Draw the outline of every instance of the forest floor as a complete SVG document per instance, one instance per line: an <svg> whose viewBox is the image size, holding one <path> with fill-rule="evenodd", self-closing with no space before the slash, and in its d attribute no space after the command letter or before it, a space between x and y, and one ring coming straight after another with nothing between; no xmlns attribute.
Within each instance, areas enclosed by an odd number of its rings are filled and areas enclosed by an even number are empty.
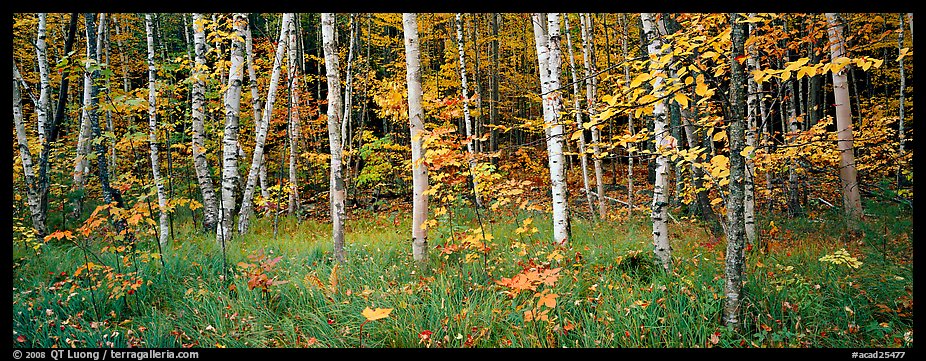
<svg viewBox="0 0 926 361"><path fill-rule="evenodd" d="M142 281L129 291L87 262L118 267L117 257L94 242L53 240L32 248L13 242L13 340L17 347L618 347L912 347L913 307L912 219L909 212L888 204L866 203L867 220L858 234L848 236L835 212L818 215L817 219L759 218L762 245L746 251L745 306L739 332L720 325L725 242L708 234L704 227L685 218L670 225L674 267L670 274L654 266L648 217L640 212L632 221L572 219L572 242L564 248L551 245L548 214L483 212L485 238L472 211L455 211L456 225L441 224L430 230L430 262L419 268L411 258L409 214L399 210L372 213L352 212L346 226L346 262L336 265L331 254L329 223L282 216L278 236L274 237L272 216L256 220L249 234L236 238L223 253L221 246L188 219L174 219L174 239L163 252L164 267L155 257L133 262ZM388 316L368 322L364 309L372 309ZM142 248L157 251L149 236Z"/></svg>

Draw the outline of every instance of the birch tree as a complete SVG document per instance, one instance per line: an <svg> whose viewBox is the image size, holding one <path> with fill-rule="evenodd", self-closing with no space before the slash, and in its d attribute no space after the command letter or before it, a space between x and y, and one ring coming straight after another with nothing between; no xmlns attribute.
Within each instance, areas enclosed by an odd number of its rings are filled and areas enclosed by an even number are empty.
<svg viewBox="0 0 926 361"><path fill-rule="evenodd" d="M755 206L754 177L755 173L754 161L755 151L757 144L756 138L757 126L761 122L759 105L761 88L753 76L747 76L748 87L747 100L747 121L745 133L746 146L750 149L745 160L746 168L744 180L744 224L747 243L754 246L757 241L757 234L755 224ZM753 43L747 47L747 60L748 72L759 69L758 64L758 52ZM747 37L754 31L755 23L749 23ZM751 13L748 17L755 17L755 13Z"/></svg>
<svg viewBox="0 0 926 361"><path fill-rule="evenodd" d="M334 247L334 254L337 261L341 262L345 261L344 248L345 196L346 196L342 171L342 142L340 128L342 117L341 87L339 70L338 51L336 43L334 13L322 13L321 18L324 58L327 81L328 92L327 96L328 104L327 116L330 153L330 178L329 187L330 207L332 223L332 239Z"/></svg>
<svg viewBox="0 0 926 361"><path fill-rule="evenodd" d="M744 252L746 237L744 225L744 174L747 170L744 157L741 153L744 148L745 130L744 121L746 117L745 106L746 76L742 65L737 61L731 61L730 110L728 133L730 148L730 160L729 195L726 200L727 216L727 238L724 291L725 297L723 307L723 323L735 328L739 328L739 315L743 299L742 291L745 260ZM746 35L746 24L741 22L745 18L740 14L734 13L730 16L732 48L731 59L738 59L744 55Z"/></svg>
<svg viewBox="0 0 926 361"><path fill-rule="evenodd" d="M422 96L418 41L418 27L415 13L403 13L403 19L404 41L406 57L408 104L408 114L410 127L412 158L413 192L412 251L414 260L424 264L428 258L427 229L423 228L428 212L428 198L427 191L429 187L427 169L424 164L424 116L422 106Z"/></svg>
<svg viewBox="0 0 926 361"><path fill-rule="evenodd" d="M13 67L13 119L18 145L19 153L22 163L27 192L27 201L30 211L31 216L37 239L42 239L47 233L45 222L45 215L42 210L39 183L34 171L34 166L25 129L23 122L22 101L20 86L19 82L23 82L19 71L14 62Z"/></svg>
<svg viewBox="0 0 926 361"><path fill-rule="evenodd" d="M666 191L668 180L667 174L668 162L667 157L657 151L656 160L656 176L653 194L653 199L651 217L653 224L653 233L654 252L665 272L670 272L672 264L671 257L672 249L668 239L667 211L665 207L668 205ZM647 49L651 59L657 59L662 56L662 41L657 30L653 13L641 13L641 17L645 38L647 42ZM654 106L653 116L654 122L654 140L658 151L673 146L672 142L666 137L667 130L666 125L666 106L664 101L657 101ZM656 76L653 88L653 95L657 100L665 97L663 86L665 81L664 76ZM663 65L652 63L656 60L651 60L650 67L660 67Z"/></svg>
<svg viewBox="0 0 926 361"><path fill-rule="evenodd" d="M253 39L250 21L246 29L245 43L249 82L252 104L255 135L259 132L261 121L261 109L262 109L258 86L258 82L254 65ZM261 164L259 172L259 182L261 190L261 196L265 199L269 199L270 196L266 173L266 164L260 159Z"/></svg>
<svg viewBox="0 0 926 361"><path fill-rule="evenodd" d="M290 215L294 213L298 207L298 201L299 197L297 184L298 180L296 171L297 167L296 148L300 121L300 117L298 105L300 101L298 81L300 76L299 71L299 59L302 55L298 51L296 29L296 20L295 16L291 16L287 39L288 43L288 65L291 97L289 106L291 115L288 121L289 147L289 185L288 204L287 211Z"/></svg>
<svg viewBox="0 0 926 361"><path fill-rule="evenodd" d="M195 59L195 65L193 69L192 100L192 153L197 180L202 195L204 212L204 226L208 231L215 228L218 215L218 204L206 155L207 150L204 143L205 93L205 81L207 68L206 61L206 46L204 30L204 20L201 13L193 13L193 36Z"/></svg>
<svg viewBox="0 0 926 361"><path fill-rule="evenodd" d="M833 88L835 100L838 147L840 154L840 177L843 193L844 207L849 226L853 229L862 218L862 208L858 186L853 143L853 125L851 117L850 101L845 67L836 72L832 72ZM845 56L846 52L842 21L833 13L825 13L829 25L828 30L831 58L836 59Z"/></svg>
<svg viewBox="0 0 926 361"><path fill-rule="evenodd" d="M567 196L565 177L565 158L563 152L564 134L564 128L559 118L560 111L562 107L559 91L560 85L559 78L561 62L560 50L559 13L533 13L532 18L534 39L537 52L541 86L541 96L543 100L543 113L546 132L548 159L551 182L553 218L553 239L556 244L566 244L569 240L569 226Z"/></svg>
<svg viewBox="0 0 926 361"><path fill-rule="evenodd" d="M217 238L223 244L231 239L233 228L233 216L235 208L235 200L234 193L237 174L237 154L241 91L244 61L242 41L235 38L232 42L231 57L231 62L227 88L224 99L225 115L225 123L223 141L222 190L217 231ZM237 25L245 20L245 14L235 13L236 30L244 25Z"/></svg>
<svg viewBox="0 0 926 361"><path fill-rule="evenodd" d="M463 29L462 14L456 13L457 42L459 57L461 84L463 107L464 121L467 140L467 158L472 179L476 203L477 207L482 207L482 200L478 193L479 188L475 173L476 163L474 150L473 127L469 109L469 101L466 66L465 59L465 51L463 37Z"/></svg>
<svg viewBox="0 0 926 361"><path fill-rule="evenodd" d="M288 29L292 23L293 13L285 13L283 16L281 30L276 49L270 83L268 89L267 100L263 110L263 116L255 140L255 146L242 200L238 223L238 232L242 234L246 233L249 227L250 218L253 212L253 196L264 151L264 147L278 87L284 53L286 46ZM236 32L243 40L246 36L247 14L237 14L235 21Z"/></svg>
<svg viewBox="0 0 926 361"><path fill-rule="evenodd" d="M581 97L579 87L579 82L576 78L575 62L571 37L571 33L568 14L564 18L567 42L568 54L571 78L573 85L573 95L574 114L577 127L578 143L583 181L583 189L585 193L590 214L595 214L593 204L591 191L589 185L588 165L581 106Z"/></svg>
<svg viewBox="0 0 926 361"><path fill-rule="evenodd" d="M594 76L597 72L594 60L594 43L592 38L591 19L587 13L580 14L583 45L583 58L585 66L586 84L587 111L591 122L594 124L593 118L597 112L595 107L596 99L597 77ZM606 205L604 197L603 172L601 162L600 139L599 128L593 124L590 128L592 139L593 157L595 172L599 217L604 218L606 211Z"/></svg>
<svg viewBox="0 0 926 361"><path fill-rule="evenodd" d="M157 133L156 72L157 72L154 60L155 52L154 45L153 22L152 15L148 12L145 16L145 20L147 43L147 58L149 81L148 107L149 123L148 129L152 177L157 190L158 205L160 210L159 217L159 241L162 245L166 245L169 235L166 196L164 185L160 172Z"/></svg>

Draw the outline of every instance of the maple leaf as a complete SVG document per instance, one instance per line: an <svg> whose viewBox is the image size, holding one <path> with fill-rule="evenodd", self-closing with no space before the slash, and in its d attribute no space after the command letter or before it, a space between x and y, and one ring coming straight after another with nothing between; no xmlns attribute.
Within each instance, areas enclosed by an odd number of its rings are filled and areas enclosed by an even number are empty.
<svg viewBox="0 0 926 361"><path fill-rule="evenodd" d="M551 308L556 308L556 298L559 296L555 293L549 293L545 289L543 292L537 295L539 298L537 305L538 309L542 305Z"/></svg>
<svg viewBox="0 0 926 361"><path fill-rule="evenodd" d="M362 315L369 321L373 321L384 318L388 317L393 309L391 308L380 308L372 309L368 307L362 311Z"/></svg>

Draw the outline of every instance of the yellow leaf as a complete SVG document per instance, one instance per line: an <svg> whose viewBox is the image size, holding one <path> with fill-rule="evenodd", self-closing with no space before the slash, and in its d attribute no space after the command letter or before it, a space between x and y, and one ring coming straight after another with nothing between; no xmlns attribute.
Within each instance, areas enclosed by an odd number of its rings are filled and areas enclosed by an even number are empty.
<svg viewBox="0 0 926 361"><path fill-rule="evenodd" d="M708 88L707 84L704 83L703 80L702 76L699 76L698 83L695 89L695 93L699 96L705 96L708 92Z"/></svg>
<svg viewBox="0 0 926 361"><path fill-rule="evenodd" d="M393 309L391 308L380 308L372 309L368 307L362 311L362 315L369 321L373 321L384 318L388 317Z"/></svg>
<svg viewBox="0 0 926 361"><path fill-rule="evenodd" d="M739 154L745 157L749 157L749 155L753 152L755 148L751 146L746 146Z"/></svg>
<svg viewBox="0 0 926 361"><path fill-rule="evenodd" d="M801 58L793 62L789 62L784 70L787 71L793 71L797 70L809 61L809 59L807 58Z"/></svg>
<svg viewBox="0 0 926 361"><path fill-rule="evenodd" d="M783 81L787 81L791 76L791 72L787 70L786 70L782 72L781 76L781 80Z"/></svg>
<svg viewBox="0 0 926 361"><path fill-rule="evenodd" d="M720 198L715 198L711 200L711 205L715 205L721 202L723 200Z"/></svg>
<svg viewBox="0 0 926 361"><path fill-rule="evenodd" d="M631 82L630 87L633 88L637 87L643 83L644 82L652 78L650 74L648 73L642 73L634 78Z"/></svg>
<svg viewBox="0 0 926 361"><path fill-rule="evenodd" d="M570 140L577 140L582 136L583 132L583 130L578 130L574 132L570 138Z"/></svg>
<svg viewBox="0 0 926 361"><path fill-rule="evenodd" d="M752 71L752 73L754 77L754 81L759 84L763 83L765 72L762 70L757 69L757 70Z"/></svg>
<svg viewBox="0 0 926 361"><path fill-rule="evenodd" d="M677 93L674 98L679 104L682 108L688 108L689 104L689 100L690 100L688 96L682 93Z"/></svg>
<svg viewBox="0 0 926 361"><path fill-rule="evenodd" d="M713 135L713 140L716 141L720 141L724 139L727 135L728 134L724 131L719 131Z"/></svg>

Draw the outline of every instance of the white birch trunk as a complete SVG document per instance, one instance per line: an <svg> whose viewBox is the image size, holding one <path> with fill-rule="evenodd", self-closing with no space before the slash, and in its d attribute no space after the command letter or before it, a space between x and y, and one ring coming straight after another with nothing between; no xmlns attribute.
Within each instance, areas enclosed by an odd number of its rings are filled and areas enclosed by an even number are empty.
<svg viewBox="0 0 926 361"><path fill-rule="evenodd" d="M163 182L160 172L158 149L157 133L156 76L156 70L154 60L155 53L153 31L153 22L151 14L149 12L145 17L147 44L147 57L149 80L148 111L149 119L149 143L152 175L157 189L157 193L158 203L160 211L159 216L159 241L162 246L167 244L169 233L167 209L167 200Z"/></svg>
<svg viewBox="0 0 926 361"><path fill-rule="evenodd" d="M456 15L457 37L461 82L463 105L464 121L467 140L467 159L473 184L475 199L477 207L482 207L482 201L479 195L479 189L477 178L475 171L477 165L474 152L473 126L469 110L469 101L466 66L465 59L465 51L463 39L462 20L462 14L458 13Z"/></svg>
<svg viewBox="0 0 926 361"><path fill-rule="evenodd" d="M905 102L906 80L904 64L904 60L901 56L899 60L900 85L899 94L899 126L898 131L899 145L898 154L903 157L905 150L905 134L904 130L905 126ZM899 14L898 48L898 52L903 48L904 40L904 14ZM902 168L904 166L903 162L898 162L897 179L899 183Z"/></svg>
<svg viewBox="0 0 926 361"><path fill-rule="evenodd" d="M588 112L590 120L597 112L595 107L596 101L597 78L593 75L598 72L593 59L594 44L592 37L591 21L587 13L580 14L581 30L583 41L583 58L585 66L586 82L586 92ZM599 126L590 127L592 139L593 157L595 172L599 217L604 218L606 211L606 205L604 197L603 172L601 161Z"/></svg>
<svg viewBox="0 0 926 361"><path fill-rule="evenodd" d="M290 90L291 94L289 107L291 116L288 123L289 143L289 192L287 213L291 215L297 210L299 197L297 184L298 180L296 171L297 167L296 149L299 124L300 124L300 117L298 106L300 102L298 81L300 76L299 71L299 59L302 55L298 51L296 31L296 19L294 15L291 20L291 24L288 30L288 66L289 70Z"/></svg>
<svg viewBox="0 0 926 361"><path fill-rule="evenodd" d="M254 152L252 154L252 160L245 187L238 222L238 231L241 235L247 232L253 209L253 195L256 185L261 161L263 157L265 142L276 96L276 92L279 81L284 53L286 45L288 27L291 25L292 13L285 13L283 16L281 30L276 50L271 78L268 90L267 101L263 110L263 118L261 122L261 126L256 135ZM243 40L246 36L245 31L247 24L246 14L237 14L236 19L236 30Z"/></svg>
<svg viewBox="0 0 926 361"><path fill-rule="evenodd" d="M569 240L568 204L565 177L565 159L563 154L564 128L559 118L560 111L562 108L559 90L560 85L559 80L561 61L559 45L560 38L559 27L559 13L548 14L534 13L532 18L535 41L538 56L545 127L547 131L547 140L548 160L551 181L553 220L553 239L556 244L566 244Z"/></svg>
<svg viewBox="0 0 926 361"><path fill-rule="evenodd" d="M49 72L48 67L46 37L46 20L47 14L41 12L38 16L38 28L36 46L36 51L40 80L40 96L35 108L38 120L38 137L40 145L46 143L46 128L50 114L49 101L51 92Z"/></svg>
<svg viewBox="0 0 926 361"><path fill-rule="evenodd" d="M334 13L321 13L323 45L328 91L328 111L327 109L329 143L331 155L330 160L330 178L329 187L330 207L332 223L332 238L334 249L334 254L337 261L341 262L345 261L344 248L345 196L346 196L342 172L342 142L340 128L342 120L342 104L338 54L336 40Z"/></svg>
<svg viewBox="0 0 926 361"><path fill-rule="evenodd" d="M760 115L759 106L760 86L750 74L752 70L758 70L758 52L754 45L750 44L747 48L747 73L746 77L748 86L747 103L747 122L745 134L746 146L752 149L747 155L745 163L746 165L744 181L744 219L746 239L749 245L756 245L757 237L755 222L754 162L755 150L757 143L756 139L757 127L761 120ZM749 23L749 32L751 33L755 27L754 23ZM756 13L752 13L748 16L754 17Z"/></svg>
<svg viewBox="0 0 926 361"><path fill-rule="evenodd" d="M245 44L246 48L246 55L249 81L252 103L255 134L259 132L261 121L261 105L258 86L258 82L254 65L253 52L253 40L251 27L249 23L246 30ZM260 159L261 164L259 174L259 182L261 190L261 196L265 199L269 199L270 195L267 180L266 169L266 165L262 159Z"/></svg>
<svg viewBox="0 0 926 361"><path fill-rule="evenodd" d="M418 28L415 13L404 13L403 18L404 42L406 55L408 104L411 140L413 184L412 252L414 260L424 264L428 258L427 229L423 228L428 212L428 196L425 192L429 189L427 169L423 162L425 153L423 136L425 131L422 104L422 97L418 42Z"/></svg>
<svg viewBox="0 0 926 361"><path fill-rule="evenodd" d="M204 139L205 99L206 57L206 47L204 29L204 20L201 13L192 13L193 23L193 38L195 57L195 65L193 71L194 80L192 86L192 153L197 180L202 195L204 212L204 224L206 229L211 230L216 226L218 214L218 204L206 155L207 151Z"/></svg>
<svg viewBox="0 0 926 361"><path fill-rule="evenodd" d="M853 142L853 128L851 116L850 101L847 85L847 78L843 67L839 72L832 72L833 86L835 99L838 146L841 155L840 160L840 179L842 184L844 205L849 226L854 228L861 219L862 215L862 208L857 180ZM828 27L831 56L833 60L845 55L845 40L842 34L843 26L834 13L826 13L825 15L830 26Z"/></svg>
<svg viewBox="0 0 926 361"><path fill-rule="evenodd" d="M585 193L590 214L595 215L592 197L589 185L588 165L583 123L582 119L581 98L579 84L576 77L575 61L571 37L570 24L569 26L568 15L564 15L570 71L573 87L573 95L574 114L577 127L577 131L581 132L578 138L578 146L580 155L581 167L583 178L583 189Z"/></svg>
<svg viewBox="0 0 926 361"><path fill-rule="evenodd" d="M656 176L654 188L651 218L653 223L653 236L654 252L665 272L670 272L672 267L671 253L672 249L668 239L667 211L665 207L668 205L666 192L667 184L667 175L668 161L666 156L656 153ZM659 57L663 54L660 50L662 46L662 42L658 34L653 13L640 13L645 37L648 42L647 49L651 57ZM664 148L668 143L665 136L667 131L666 124L666 108L664 100L655 103L653 114L654 122L654 135L657 152ZM653 96L658 99L664 96L663 84L665 79L659 75L655 80Z"/></svg>
<svg viewBox="0 0 926 361"><path fill-rule="evenodd" d="M13 66L13 119L18 145L19 154L22 162L27 193L27 201L37 238L40 239L47 234L45 222L45 214L42 210L41 201L41 197L38 180L35 174L34 165L29 147L25 129L23 122L23 116L21 103L22 99L19 83L21 80L21 76L15 64Z"/></svg>
<svg viewBox="0 0 926 361"><path fill-rule="evenodd" d="M240 103L244 61L243 46L242 41L232 41L231 64L228 80L228 88L225 95L224 104L226 116L223 140L222 193L219 211L219 220L217 230L217 239L222 243L229 241L234 230L233 216L235 207L235 199L234 194L237 171L237 157L238 133L240 114ZM244 21L244 14L235 14L236 20Z"/></svg>

